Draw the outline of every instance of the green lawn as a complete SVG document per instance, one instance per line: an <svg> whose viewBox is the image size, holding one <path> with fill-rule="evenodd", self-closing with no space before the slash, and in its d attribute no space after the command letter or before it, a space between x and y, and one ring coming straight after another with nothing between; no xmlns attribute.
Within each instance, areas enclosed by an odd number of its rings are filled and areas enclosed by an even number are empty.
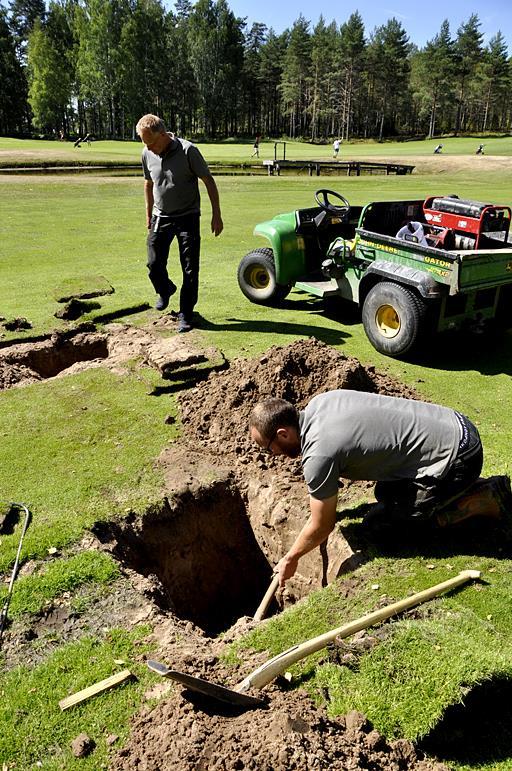
<svg viewBox="0 0 512 771"><path fill-rule="evenodd" d="M26 162L61 161L94 163L139 163L142 144L136 141L100 141L74 149L73 143L44 140L28 140L0 137L0 165L5 166L10 164L19 166ZM512 137L475 137L452 137L430 140L380 143L372 142L350 141L342 144L339 159L360 159L385 156L393 157L429 156L439 141L443 143L443 156L465 155L473 155L480 143L484 142L486 155L512 156ZM198 146L210 162L258 162L251 158L253 148L252 141L197 142ZM330 142L322 145L286 140L286 159L311 159L330 160L332 156L332 147ZM274 140L262 140L260 147L260 161L274 158ZM283 153L283 144L276 148L280 158Z"/></svg>
<svg viewBox="0 0 512 771"><path fill-rule="evenodd" d="M314 189L325 185L339 191L352 203L452 193L506 204L512 202L512 181L496 170L483 175L477 168L422 176L311 179L307 177L217 177L226 231L216 240L209 232L209 204L204 194L199 336L204 342L221 348L228 357L255 355L273 345L312 335L363 361L388 370L430 398L468 414L480 427L486 452L485 474L511 473L512 419L508 406L512 401L512 333L493 336L470 334L438 337L422 363L396 362L372 349L355 315L340 321L325 317L321 303L294 290L281 310L251 305L237 288L236 271L241 256L263 241L252 236L253 225L282 211L312 205ZM151 389L160 379L148 369L122 376L96 369L66 378L0 393L0 498L27 502L35 513L23 553L40 559L53 547L75 542L96 519L113 517L129 510L141 511L158 497L161 480L152 462L178 431L164 422L165 415L177 413L174 396L151 397ZM89 313L91 320L110 313L140 325L157 317L155 310L130 311L155 298L146 276L142 179L83 176L1 176L0 192L0 314L6 318L25 316L34 324L29 332L5 332L1 343L47 332L65 323L55 319L55 290L65 282L99 274L114 286L115 294L97 298L102 307ZM386 731L420 736L438 719L445 705L463 697L464 686L494 676L509 676L510 560L479 557L466 545L449 559L454 570L469 566L493 571L489 586L481 592L468 588L457 598L440 602L435 613L419 624L403 621L392 638L366 658L360 674L323 667L311 687L324 684L331 689L334 709L362 708ZM0 717L8 726L0 753L0 762L14 759L8 748L16 736L15 714L21 714L32 745L23 753L20 768L30 768L42 757L46 768L74 767L75 762L61 749L78 725L71 714L62 725L49 705L54 679L64 670L65 689L85 685L90 642L84 641L81 651L73 649L63 665L67 649L31 673L21 668L1 678L0 688L10 701ZM289 646L291 630L298 640L337 625L340 616L366 609L373 593L362 591L359 601L342 604L331 589L313 598L308 610L295 609L292 623L276 620L271 628L272 639L257 643L276 651ZM370 564L390 597L443 579L447 559L433 554L434 576L421 557L384 555ZM45 574L45 587L26 584L14 609L21 614L74 582L69 561L61 570ZM101 143L75 152L104 154L105 158L137 159L141 146L133 143ZM204 148L209 159L242 159L251 148L227 143ZM128 704L116 696L116 727L138 703L139 688L126 688ZM96 675L107 673L114 653L108 638L98 642ZM0 150L33 152L44 144L51 152L56 143L28 143L0 138ZM0 572L12 565L17 538L5 535L0 546ZM38 729L30 704L31 689L43 687L47 683L39 707L49 714ZM484 763L481 768L505 771L511 766L512 742L507 739L509 752L504 761ZM432 152L426 142L385 146L390 155L420 143L424 153ZM97 566L80 566L81 581L95 580ZM79 656L84 671L76 677L70 669L70 654ZM428 667L433 645L441 646L428 678L420 672ZM458 151L471 153L475 138L445 141L461 143ZM392 691L392 703L387 712L385 687L376 688L380 678ZM502 154L509 154L510 139L494 139ZM171 258L171 274L180 279L175 248ZM382 155L381 145L364 145L364 153ZM293 151L309 157L311 146L296 144ZM83 715L95 724L94 708L84 707ZM401 696L401 677L414 686ZM355 144L341 150L364 157ZM458 617L452 628L447 620L448 612ZM120 644L128 649L131 642L123 637Z"/></svg>

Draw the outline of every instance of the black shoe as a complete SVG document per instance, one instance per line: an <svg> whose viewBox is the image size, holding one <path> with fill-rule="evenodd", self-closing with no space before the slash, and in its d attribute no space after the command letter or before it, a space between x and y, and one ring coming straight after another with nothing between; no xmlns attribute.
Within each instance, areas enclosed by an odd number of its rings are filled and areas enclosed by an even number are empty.
<svg viewBox="0 0 512 771"><path fill-rule="evenodd" d="M185 333L189 331L193 328L190 320L186 318L183 313L179 313L178 320L178 333Z"/></svg>
<svg viewBox="0 0 512 771"><path fill-rule="evenodd" d="M176 286L173 282L169 280L168 289L166 293L159 294L156 301L155 306L156 310L161 311L166 309L169 303L169 300L172 295L174 295L177 290Z"/></svg>

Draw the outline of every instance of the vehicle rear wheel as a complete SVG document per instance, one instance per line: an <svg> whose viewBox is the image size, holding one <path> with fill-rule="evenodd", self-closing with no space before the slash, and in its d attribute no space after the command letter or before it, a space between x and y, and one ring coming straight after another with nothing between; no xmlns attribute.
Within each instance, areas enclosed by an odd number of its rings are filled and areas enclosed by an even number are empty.
<svg viewBox="0 0 512 771"><path fill-rule="evenodd" d="M273 305L279 304L290 292L291 286L278 284L276 280L276 272L273 252L271 248L260 248L250 252L241 260L238 270L238 281L241 291L250 301L258 304Z"/></svg>
<svg viewBox="0 0 512 771"><path fill-rule="evenodd" d="M371 289L365 299L362 310L362 320L367 337L375 348L380 352L389 356L399 357L411 351L419 339L423 326L426 308L425 303L410 290L401 285L388 282L381 282Z"/></svg>

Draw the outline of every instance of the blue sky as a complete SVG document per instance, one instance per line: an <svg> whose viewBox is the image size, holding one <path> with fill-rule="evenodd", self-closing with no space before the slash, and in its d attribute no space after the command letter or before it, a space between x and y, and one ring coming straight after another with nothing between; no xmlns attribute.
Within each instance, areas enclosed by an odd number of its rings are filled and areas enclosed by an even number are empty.
<svg viewBox="0 0 512 771"><path fill-rule="evenodd" d="M421 46L436 35L443 20L448 19L453 37L462 22L467 21L472 12L478 14L481 24L480 29L486 42L500 29L509 46L509 54L512 54L512 0L488 0L482 3L469 3L465 0L425 0L421 3L414 0L383 0L379 2L372 0L358 0L357 4L336 2L336 0L322 0L316 4L307 0L228 0L229 7L238 17L247 17L249 25L258 20L279 33L291 26L300 13L314 25L322 13L327 22L334 20L340 25L357 9L363 18L367 35L377 26L383 24L393 16L400 21L407 32L411 42Z"/></svg>

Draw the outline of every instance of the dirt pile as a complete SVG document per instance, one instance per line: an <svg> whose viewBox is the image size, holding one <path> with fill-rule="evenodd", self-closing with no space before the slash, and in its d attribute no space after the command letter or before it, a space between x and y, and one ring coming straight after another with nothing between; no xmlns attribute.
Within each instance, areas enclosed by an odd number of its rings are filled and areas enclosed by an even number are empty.
<svg viewBox="0 0 512 771"><path fill-rule="evenodd" d="M228 707L208 711L201 705L176 694L136 722L128 744L120 751L110 767L114 771L201 771L237 771L241 769L256 771L316 771L323 768L332 771L448 771L444 765L420 759L411 743L403 740L388 743L360 713L352 712L339 719L329 719L323 710L316 708L308 697L298 692L284 692L274 688L270 691L270 708L237 714Z"/></svg>
<svg viewBox="0 0 512 771"><path fill-rule="evenodd" d="M257 359L238 359L233 361L225 372L211 374L207 381L181 396L182 421L187 433L200 440L205 447L223 454L232 453L239 455L250 450L248 439L248 418L253 407L260 399L270 396L286 399L301 409L317 394L334 389L350 389L417 399L417 394L410 388L370 366L365 367L356 359L345 355L314 338L308 338L283 347L274 346Z"/></svg>

